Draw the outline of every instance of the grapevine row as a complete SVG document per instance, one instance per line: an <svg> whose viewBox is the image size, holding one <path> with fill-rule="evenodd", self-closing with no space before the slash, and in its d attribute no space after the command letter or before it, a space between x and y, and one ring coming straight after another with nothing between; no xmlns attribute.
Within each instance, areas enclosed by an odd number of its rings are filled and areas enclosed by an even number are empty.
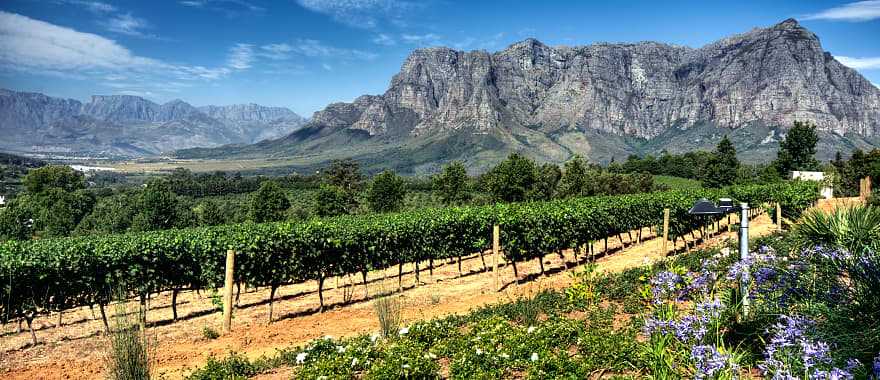
<svg viewBox="0 0 880 380"><path fill-rule="evenodd" d="M39 313L84 305L105 305L121 286L127 294L139 296L141 300L157 292L212 288L222 284L226 250L236 250L235 282L252 287L270 287L273 294L280 285L317 279L320 290L326 278L408 263L460 257L487 249L491 243L492 225L499 224L505 259L517 263L637 229L661 224L664 207L672 210L670 237L682 235L695 229L701 222L687 215L687 209L700 197L715 198L726 196L755 205L772 201L782 203L784 210L802 210L814 202L818 194L814 184L800 182L732 187L721 190L683 190L627 195L580 198L542 202L422 210L403 213L338 217L297 222L245 224L115 235L6 242L0 245L0 320L21 317L30 318Z"/></svg>

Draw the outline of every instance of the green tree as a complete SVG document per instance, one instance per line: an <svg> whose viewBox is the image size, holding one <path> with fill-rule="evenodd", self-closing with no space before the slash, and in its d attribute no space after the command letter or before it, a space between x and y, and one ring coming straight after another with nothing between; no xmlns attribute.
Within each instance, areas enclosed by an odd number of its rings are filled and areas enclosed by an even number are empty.
<svg viewBox="0 0 880 380"><path fill-rule="evenodd" d="M342 215L350 213L349 204L350 206L349 194L341 188L337 186L329 184L322 184L316 193L315 198L315 214L322 217Z"/></svg>
<svg viewBox="0 0 880 380"><path fill-rule="evenodd" d="M469 179L464 165L460 162L456 161L449 164L444 167L441 173L434 177L433 182L433 187L435 191L440 197L444 204L449 205L461 204L467 201L471 196L468 183Z"/></svg>
<svg viewBox="0 0 880 380"><path fill-rule="evenodd" d="M139 195L136 202L136 207L139 213L133 218L132 229L138 231L144 231L168 229L174 226L177 213L177 197L170 189L169 185L163 179L152 179L145 184L143 189Z"/></svg>
<svg viewBox="0 0 880 380"><path fill-rule="evenodd" d="M367 202L371 210L379 213L399 210L402 205L406 192L405 184L402 178L392 171L386 170L373 178L367 193Z"/></svg>
<svg viewBox="0 0 880 380"><path fill-rule="evenodd" d="M84 190L69 192L59 188L50 188L28 198L31 203L34 217L34 229L39 237L60 237L69 236L77 226L91 211L95 203L95 199L92 194Z"/></svg>
<svg viewBox="0 0 880 380"><path fill-rule="evenodd" d="M23 196L8 202L6 206L0 209L0 241L11 240L29 240L33 235L33 218L32 213L28 205L23 199L27 196Z"/></svg>
<svg viewBox="0 0 880 380"><path fill-rule="evenodd" d="M107 196L99 199L91 213L89 214L80 222L75 231L76 235L120 233L128 231L137 212L135 208L139 194L133 191L124 191L119 193Z"/></svg>
<svg viewBox="0 0 880 380"><path fill-rule="evenodd" d="M736 156L736 149L726 135L725 135L719 143L703 169L703 176L702 181L704 187L713 188L717 188L733 184L736 180L739 167L739 162Z"/></svg>
<svg viewBox="0 0 880 380"><path fill-rule="evenodd" d="M490 170L485 179L487 189L492 195L495 201L512 202L517 202L525 200L527 195L533 190L537 179L537 171L534 162L527 158L517 153L513 153L506 159Z"/></svg>
<svg viewBox="0 0 880 380"><path fill-rule="evenodd" d="M558 196L562 198L581 196L585 194L588 187L588 166L585 160L580 155L576 155L564 164L564 171L558 187Z"/></svg>
<svg viewBox="0 0 880 380"><path fill-rule="evenodd" d="M332 161L330 166L324 172L325 180L328 184L336 186L349 193L356 193L362 189L364 177L360 170L358 162L351 159L337 160Z"/></svg>
<svg viewBox="0 0 880 380"><path fill-rule="evenodd" d="M49 189L55 188L59 188L67 192L71 192L85 188L85 179L83 174L66 165L51 165L31 170L30 170L24 179L24 185L27 192L33 194L37 194Z"/></svg>
<svg viewBox="0 0 880 380"><path fill-rule="evenodd" d="M562 173L558 165L550 163L546 163L537 168L537 181L529 197L530 199L537 200L551 200L556 194L558 185L562 176Z"/></svg>
<svg viewBox="0 0 880 380"><path fill-rule="evenodd" d="M258 223L284 220L287 209L290 208L290 202L285 191L274 181L270 180L263 182L260 186L259 190L251 196L249 212L249 216L251 220Z"/></svg>
<svg viewBox="0 0 880 380"><path fill-rule="evenodd" d="M777 172L786 178L791 171L806 171L817 170L819 167L819 162L815 159L816 147L818 141L818 137L815 126L809 123L796 121L793 126L788 132L785 138L780 144L780 148L777 154L777 159L773 162Z"/></svg>
<svg viewBox="0 0 880 380"><path fill-rule="evenodd" d="M203 226L211 226L220 225L226 223L226 217L221 209L216 202L210 199L204 199L195 207L194 211L198 220L198 225Z"/></svg>

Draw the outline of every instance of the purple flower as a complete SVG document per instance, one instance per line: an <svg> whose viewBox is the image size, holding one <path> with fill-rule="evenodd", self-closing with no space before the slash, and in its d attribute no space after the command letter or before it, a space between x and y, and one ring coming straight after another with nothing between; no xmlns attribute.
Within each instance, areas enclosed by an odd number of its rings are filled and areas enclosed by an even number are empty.
<svg viewBox="0 0 880 380"><path fill-rule="evenodd" d="M735 379L736 374L735 370L736 366L734 363L730 363L730 355L719 353L717 349L713 346L707 345L697 345L691 348L691 357L695 364L696 371L694 375L695 379L705 379L714 377L726 368L731 368Z"/></svg>
<svg viewBox="0 0 880 380"><path fill-rule="evenodd" d="M880 353L878 353L877 357L874 358L872 369L872 374L874 379L880 379Z"/></svg>
<svg viewBox="0 0 880 380"><path fill-rule="evenodd" d="M679 284L681 284L683 280L681 276L672 272L667 271L663 271L656 274L650 281L651 285L654 304L661 304L663 300L676 292Z"/></svg>

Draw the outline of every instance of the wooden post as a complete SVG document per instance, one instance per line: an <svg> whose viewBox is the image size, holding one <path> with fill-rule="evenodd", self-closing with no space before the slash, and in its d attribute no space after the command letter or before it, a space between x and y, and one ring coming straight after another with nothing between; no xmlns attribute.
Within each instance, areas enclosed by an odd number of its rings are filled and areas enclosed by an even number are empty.
<svg viewBox="0 0 880 380"><path fill-rule="evenodd" d="M227 251L224 289L223 310L224 319L223 322L223 328L226 333L231 332L231 327L233 292L234 264L235 251L231 249Z"/></svg>
<svg viewBox="0 0 880 380"><path fill-rule="evenodd" d="M500 225L493 225L493 238L492 242L493 258L492 268L495 275L495 287L496 291L500 291L500 271L498 266L499 262L500 248Z"/></svg>
<svg viewBox="0 0 880 380"><path fill-rule="evenodd" d="M871 196L871 178L869 177L865 177L865 199L866 199Z"/></svg>
<svg viewBox="0 0 880 380"><path fill-rule="evenodd" d="M778 230L782 231L782 217L781 206L779 202L776 202L776 216L777 226Z"/></svg>
<svg viewBox="0 0 880 380"><path fill-rule="evenodd" d="M665 256L667 255L667 248L668 234L670 214L670 208L666 208L664 211L663 232L662 245L662 255Z"/></svg>

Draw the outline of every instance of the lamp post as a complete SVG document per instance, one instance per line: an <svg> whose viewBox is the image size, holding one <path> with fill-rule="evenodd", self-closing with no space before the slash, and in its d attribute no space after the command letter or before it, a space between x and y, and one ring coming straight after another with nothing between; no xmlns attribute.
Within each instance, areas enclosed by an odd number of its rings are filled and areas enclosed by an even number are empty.
<svg viewBox="0 0 880 380"><path fill-rule="evenodd" d="M691 215L700 215L704 216L723 215L737 210L730 198L721 198L719 201L720 207L711 202L704 197L696 202L688 212ZM741 262L746 263L749 258L749 244L748 240L749 214L749 207L747 203L740 203L739 210L741 213L740 222L739 245ZM740 278L740 286L742 297L743 316L749 315L750 301L748 291L748 274L744 273Z"/></svg>

